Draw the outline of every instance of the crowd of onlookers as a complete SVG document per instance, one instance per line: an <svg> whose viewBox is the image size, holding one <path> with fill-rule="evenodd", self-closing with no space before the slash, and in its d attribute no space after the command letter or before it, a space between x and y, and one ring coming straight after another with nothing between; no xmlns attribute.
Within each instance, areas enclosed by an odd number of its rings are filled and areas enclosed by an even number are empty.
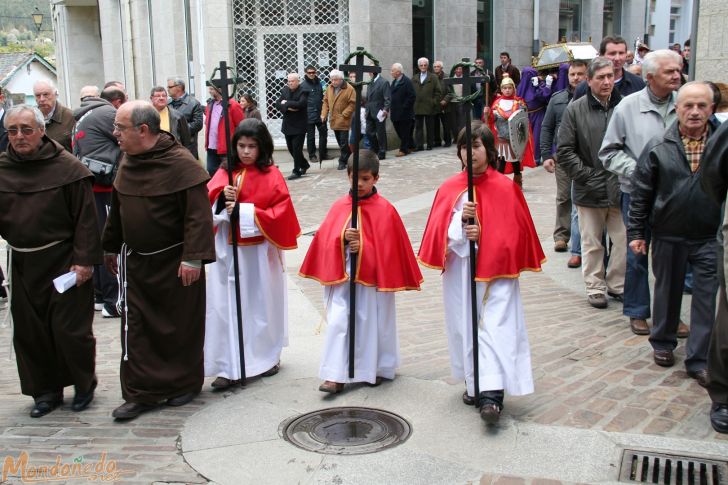
<svg viewBox="0 0 728 485"><path fill-rule="evenodd" d="M688 81L685 75L690 46L652 51L643 44L628 66L627 41L619 37L605 37L600 45L599 56L587 64L575 61L568 67L569 87L551 97L547 107L540 147L545 168L557 175L557 212L554 251L573 251L567 266L582 269L588 303L596 309L606 308L611 300L620 302L633 334L649 336L654 362L661 367L673 367L679 338L686 339L685 373L707 389L713 401L710 420L716 432L728 432L728 344L726 336L724 259L719 234L724 224L726 146L728 142L728 125L721 125L728 111L728 84ZM689 326L680 319L683 292L692 294ZM648 277L649 263L655 278L652 302ZM638 65L640 77L630 71Z"/></svg>

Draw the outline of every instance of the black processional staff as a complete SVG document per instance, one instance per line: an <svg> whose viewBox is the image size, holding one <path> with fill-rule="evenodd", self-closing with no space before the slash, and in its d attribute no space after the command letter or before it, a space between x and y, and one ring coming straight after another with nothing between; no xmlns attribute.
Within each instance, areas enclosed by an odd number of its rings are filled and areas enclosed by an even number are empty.
<svg viewBox="0 0 728 485"><path fill-rule="evenodd" d="M461 103L462 108L465 112L465 136L467 156L466 164L468 189L468 202L474 202L472 144L471 131L472 101L480 96L483 88L479 88L467 96L466 93L473 90L477 84L483 84L488 78L481 75L471 76L468 68L471 67L480 73L484 73L481 68L470 62L470 58L463 58L461 62L454 65L450 72L450 77L443 80L447 86L462 85L463 89L463 96L455 96L451 101L455 103ZM475 241L469 240L469 249L470 289L473 360L474 395L477 410L479 408L478 404L480 400L479 377L478 319L478 304L476 296L476 256ZM455 72L458 67L463 67L463 77L454 77ZM468 225L475 225L475 218L468 219Z"/></svg>
<svg viewBox="0 0 728 485"><path fill-rule="evenodd" d="M235 93L239 81L232 68L227 66L226 61L221 61L219 67L215 69L207 85L215 88L222 95L222 115L224 124L227 153L226 153L228 184L234 186L233 172L234 168L233 163L234 157L230 134L229 105L230 96L228 86L233 84ZM241 290L239 272L238 239L239 205L234 203L234 208L230 216L230 227L232 246L234 273L235 296L241 378L241 386L245 386L246 380L244 343L242 313ZM227 77L228 69L233 73L233 78ZM215 75L219 71L220 79L214 79Z"/></svg>
<svg viewBox="0 0 728 485"><path fill-rule="evenodd" d="M360 116L362 87L372 81L364 81L364 73L380 73L379 61L361 47L357 47L355 51L349 54L343 64L338 66L341 71L355 73L355 82L347 81L354 87L356 94L356 106L352 128L354 132L352 182L351 188L352 206L351 225L352 229L357 229L358 203L358 178L359 156L358 152L361 135ZM349 336L349 348L348 357L349 363L348 372L349 378L354 378L356 311L356 289L355 285L357 262L357 253L350 253L350 295L348 332ZM368 58L374 65L364 65L364 57ZM353 57L357 58L355 64L347 64Z"/></svg>

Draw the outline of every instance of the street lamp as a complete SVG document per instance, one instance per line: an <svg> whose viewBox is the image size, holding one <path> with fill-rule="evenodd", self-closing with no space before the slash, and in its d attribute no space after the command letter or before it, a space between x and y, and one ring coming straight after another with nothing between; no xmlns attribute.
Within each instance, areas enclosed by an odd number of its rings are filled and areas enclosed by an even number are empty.
<svg viewBox="0 0 728 485"><path fill-rule="evenodd" d="M36 6L32 15L31 13L32 20L39 34L41 27L43 20L43 15Z"/></svg>

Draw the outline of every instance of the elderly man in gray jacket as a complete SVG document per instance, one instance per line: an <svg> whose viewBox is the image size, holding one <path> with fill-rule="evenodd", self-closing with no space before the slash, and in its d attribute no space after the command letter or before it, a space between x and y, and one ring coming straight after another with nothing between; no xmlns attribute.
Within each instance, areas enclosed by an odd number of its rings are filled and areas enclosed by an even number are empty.
<svg viewBox="0 0 728 485"><path fill-rule="evenodd" d="M622 192L621 203L624 220L626 225L632 187L631 179L638 158L650 140L657 136L662 136L666 128L672 124L676 118L675 107L675 92L680 86L682 61L678 54L670 50L658 50L647 54L641 67L648 83L644 89L625 97L615 110L607 130L599 155L605 168L619 176L620 188ZM650 317L650 292L648 282L648 256L627 251L623 314L629 318L632 331L638 335L648 335L650 330L646 320ZM683 322L677 334L681 337L687 337L688 330ZM645 237L648 244L650 240L650 232L648 227Z"/></svg>
<svg viewBox="0 0 728 485"><path fill-rule="evenodd" d="M586 95L568 105L563 115L558 137L557 160L573 181L573 202L577 207L582 247L582 270L589 304L596 308L607 308L607 294L619 300L623 292L626 245L626 232L620 211L618 183L615 175L605 170L598 156L598 152L610 117L621 96L614 86L614 71L612 61L603 57L597 57L590 64L587 71L587 80L590 90ZM608 268L605 273L603 237L605 229L613 243Z"/></svg>

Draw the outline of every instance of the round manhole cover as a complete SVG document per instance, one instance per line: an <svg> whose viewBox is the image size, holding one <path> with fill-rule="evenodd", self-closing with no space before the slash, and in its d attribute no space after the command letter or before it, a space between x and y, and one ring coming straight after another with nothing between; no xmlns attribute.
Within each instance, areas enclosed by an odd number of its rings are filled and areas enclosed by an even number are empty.
<svg viewBox="0 0 728 485"><path fill-rule="evenodd" d="M298 447L310 451L327 454L362 454L371 453L399 445L408 439L411 433L411 426L404 418L388 411L370 408L356 407L336 407L316 411L287 419L280 425L279 430L283 438Z"/></svg>

